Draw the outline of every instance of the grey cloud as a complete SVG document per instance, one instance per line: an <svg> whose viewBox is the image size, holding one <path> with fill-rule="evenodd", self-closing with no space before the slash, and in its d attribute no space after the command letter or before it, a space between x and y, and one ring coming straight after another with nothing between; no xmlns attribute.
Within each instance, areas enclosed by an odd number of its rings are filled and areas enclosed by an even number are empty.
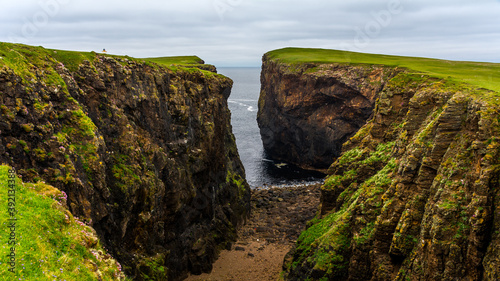
<svg viewBox="0 0 500 281"><path fill-rule="evenodd" d="M14 41L53 48L95 51L105 48L112 53L132 55L138 57L197 54L210 63L221 65L259 65L262 54L272 49L290 46L333 48L367 52L436 57L448 59L500 61L497 51L500 46L498 32L500 25L497 18L500 13L500 0L487 0L472 2L463 0L421 1L399 0L374 1L370 0L337 1L317 0L308 1L286 0L265 1L261 0L210 0L164 1L146 0L140 1L120 0L103 1L49 0L25 0L22 5L13 1L5 4L0 12L0 41ZM43 20L43 12L47 17L47 23L37 25L35 15L39 16L38 21ZM402 10L395 13L388 8L390 2ZM61 3L58 7L47 10L48 3ZM28 24L37 31L26 34Z"/></svg>

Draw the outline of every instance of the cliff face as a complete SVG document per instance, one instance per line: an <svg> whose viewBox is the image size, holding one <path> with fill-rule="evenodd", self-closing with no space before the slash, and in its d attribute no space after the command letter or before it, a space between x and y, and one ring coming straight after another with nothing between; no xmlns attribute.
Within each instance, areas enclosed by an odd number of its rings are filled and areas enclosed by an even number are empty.
<svg viewBox="0 0 500 281"><path fill-rule="evenodd" d="M1 109L0 130L0 162L14 166L26 181L43 180L68 194L67 204L72 213L91 224L103 242L123 265L126 273L137 279L177 280L189 271L196 273L210 270L219 248L234 239L236 226L245 218L249 208L249 190L231 129L227 100L233 81L223 76L193 68L165 67L130 58L61 51L2 43L0 47L0 104Z"/></svg>
<svg viewBox="0 0 500 281"><path fill-rule="evenodd" d="M361 128L372 115L376 97L388 80L399 72L393 68L381 67L369 67L337 65L307 64L292 65L273 60L264 54L261 77L261 92L259 103L258 121L265 150L275 159L292 163L303 168L324 171L331 165L333 159L340 155L342 144Z"/></svg>
<svg viewBox="0 0 500 281"><path fill-rule="evenodd" d="M373 77L379 77L382 83L368 92L372 94L357 97L367 103L365 117L372 116L366 121L355 119L361 129L348 140L349 133L345 134L346 143L342 146L342 154L332 165L322 190L322 203L320 212L301 235L294 249L287 256L284 267L286 280L500 280L500 98L498 93L455 82L448 81L400 70L389 70L367 65L325 65L314 69L302 64L301 75L281 75L282 79L291 83L290 89L301 89L293 93L304 93L304 85L310 85L309 93L322 92L314 97L322 102L311 101L306 93L291 101L286 94L285 82L278 80L272 82L265 77L278 79L283 70L263 74L263 82L272 83L285 90L269 92L264 87L262 101L264 109L273 98L268 94L276 95L274 103L277 123L290 119L289 104L304 108L304 125L321 112L331 112L335 105L329 104L325 96L324 84L318 83L319 76L326 80L324 69L330 69L331 81L351 81L362 86L336 86L341 107L353 94L354 90L373 83ZM325 127L310 133L317 139L330 138L332 127ZM265 61L263 70L282 69L293 67ZM277 130L263 129L263 139L272 139L273 133ZM324 144L336 147L341 145L335 142ZM368 112L372 108L369 101L375 101L373 111ZM282 145L281 137L273 140ZM344 119L346 124L354 123Z"/></svg>

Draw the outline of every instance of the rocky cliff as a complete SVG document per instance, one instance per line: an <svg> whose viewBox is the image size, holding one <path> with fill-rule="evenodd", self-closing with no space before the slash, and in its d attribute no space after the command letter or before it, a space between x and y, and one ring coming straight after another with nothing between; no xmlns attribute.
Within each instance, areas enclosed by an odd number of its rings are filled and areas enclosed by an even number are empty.
<svg viewBox="0 0 500 281"><path fill-rule="evenodd" d="M282 78L294 77L299 80L289 82L303 85L304 80L311 88L295 92L304 92L302 99L287 100L286 94L274 92L276 102L273 106L283 105L273 110L282 114L276 122L288 118L286 102L306 106L313 103L305 93L326 92L320 82L319 92L315 87L319 78L330 72L331 80L344 81L329 92L328 96L338 96L341 105L353 95L353 89L359 89L378 81L369 100L374 101L372 112L365 115L369 117L355 134L343 144L341 154L330 167L322 190L321 209L299 238L294 250L287 255L284 266L286 280L500 280L500 94L451 79L440 79L408 69L352 63L328 64L298 64L275 60L264 64L264 70L281 69L278 73L263 73L263 77L280 77L280 73L292 72ZM321 112L320 103L302 114L308 123L312 112ZM334 106L323 99L324 112L331 112ZM268 96L271 92L263 92L263 103L273 99ZM331 128L319 130L315 134L325 133L325 141ZM277 79L274 84L286 89L286 84ZM294 86L289 89L296 89L305 86ZM324 145L338 146L335 142Z"/></svg>
<svg viewBox="0 0 500 281"><path fill-rule="evenodd" d="M0 43L0 162L14 166L26 181L45 181L68 194L67 204L71 212L94 227L102 242L123 265L126 273L138 280L178 280L188 272L199 273L210 270L219 249L234 238L236 226L243 221L249 210L249 190L231 131L230 116L226 101L231 91L232 81L224 76L196 68L168 67L131 58L97 54L50 50L38 47Z"/></svg>
<svg viewBox="0 0 500 281"><path fill-rule="evenodd" d="M261 94L259 100L258 122L264 147L273 159L292 163L302 168L322 171L326 171L334 158L339 156L342 144L361 128L372 115L376 97L387 81L398 72L392 68L351 66L338 65L326 67L321 65L309 64L291 65L274 60L264 54L261 77Z"/></svg>

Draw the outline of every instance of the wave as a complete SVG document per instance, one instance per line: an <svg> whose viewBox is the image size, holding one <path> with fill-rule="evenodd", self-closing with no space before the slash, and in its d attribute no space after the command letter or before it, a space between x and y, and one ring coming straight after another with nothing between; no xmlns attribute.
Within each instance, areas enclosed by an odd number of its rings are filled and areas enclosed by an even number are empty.
<svg viewBox="0 0 500 281"><path fill-rule="evenodd" d="M247 102L256 102L259 100L251 99L230 99L234 101Z"/></svg>
<svg viewBox="0 0 500 281"><path fill-rule="evenodd" d="M229 104L230 103L236 104L240 106L246 107L248 111L254 112L258 110L254 108L256 107L243 103L242 101L250 102L254 102L257 100L243 100L239 99L237 100L228 100Z"/></svg>

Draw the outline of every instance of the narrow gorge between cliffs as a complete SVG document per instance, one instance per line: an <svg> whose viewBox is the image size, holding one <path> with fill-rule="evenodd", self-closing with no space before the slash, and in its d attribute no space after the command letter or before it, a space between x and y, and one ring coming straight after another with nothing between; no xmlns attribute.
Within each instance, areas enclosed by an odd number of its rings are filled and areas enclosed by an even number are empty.
<svg viewBox="0 0 500 281"><path fill-rule="evenodd" d="M261 84L260 83L261 67L217 67L218 73L232 79L234 83L228 102L228 105L231 112L231 121L240 157L245 169L247 181L252 188L264 186L281 186L307 184L312 184L322 182L324 175L317 172L303 170L291 164L279 161L275 161L267 155L263 147L257 121L258 102Z"/></svg>
<svg viewBox="0 0 500 281"><path fill-rule="evenodd" d="M49 275L65 280L116 280L278 280L500 280L500 82L500 64L460 62L346 52L333 50L286 48L265 53L261 68L218 68L206 64L198 56L141 59L88 52L65 51L0 42L0 188L0 198L7 198L7 177L17 178L19 215L25 223L15 230L33 244L20 243L16 250L28 269L17 273L15 280ZM5 224L14 211L0 213L0 225ZM1 247L0 255L7 256L7 248Z"/></svg>

